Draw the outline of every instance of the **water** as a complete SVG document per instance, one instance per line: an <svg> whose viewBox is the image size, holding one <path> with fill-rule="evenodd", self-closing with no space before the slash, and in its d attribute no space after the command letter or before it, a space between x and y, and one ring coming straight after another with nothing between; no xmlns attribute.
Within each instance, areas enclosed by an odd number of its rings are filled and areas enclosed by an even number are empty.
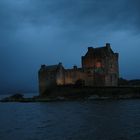
<svg viewBox="0 0 140 140"><path fill-rule="evenodd" d="M62 102L38 103L0 103L0 140L140 140L140 100L106 100L102 101L84 101Z"/></svg>

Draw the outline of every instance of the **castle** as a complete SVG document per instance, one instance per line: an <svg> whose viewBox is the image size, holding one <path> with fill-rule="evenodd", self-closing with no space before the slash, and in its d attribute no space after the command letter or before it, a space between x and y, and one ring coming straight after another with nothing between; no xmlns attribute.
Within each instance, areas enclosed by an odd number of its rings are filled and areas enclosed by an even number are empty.
<svg viewBox="0 0 140 140"><path fill-rule="evenodd" d="M73 68L71 69L65 69L62 63L55 65L45 66L47 65L41 65L41 67L38 73L39 79L39 89L40 95L44 95L46 90L46 89L51 88L58 85L74 85L91 86L95 86L93 87L100 86L117 86L118 84L119 73L118 58L118 53L115 53L113 52L109 43L105 43L107 44L103 47L96 48L90 47L88 47L88 49L87 53L83 56L81 58L82 67L80 68L76 67L78 66L73 66Z"/></svg>

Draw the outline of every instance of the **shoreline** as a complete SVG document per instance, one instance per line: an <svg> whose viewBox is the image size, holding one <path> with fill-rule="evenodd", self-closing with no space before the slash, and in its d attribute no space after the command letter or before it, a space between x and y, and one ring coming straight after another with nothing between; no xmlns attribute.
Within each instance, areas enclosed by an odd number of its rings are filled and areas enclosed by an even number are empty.
<svg viewBox="0 0 140 140"><path fill-rule="evenodd" d="M124 86L118 87L86 87L68 86L57 86L57 87L50 89L47 90L44 94L44 96L36 96L28 98L24 98L22 94L15 95L1 99L0 102L45 102L62 101L68 101L87 100L113 100L136 99L140 99L140 87L136 86L127 87L129 86L122 87Z"/></svg>
<svg viewBox="0 0 140 140"><path fill-rule="evenodd" d="M25 98L21 100L2 100L4 99L0 100L0 103L15 103L13 102L17 103L15 102L22 103L35 103L39 102L37 103L42 102L57 102L72 101L96 101L111 100L132 100L130 99L136 100L140 100L140 97L127 97L117 98L103 97L98 97L100 98L96 97L94 98L80 99L63 99L59 98L51 99L37 99L35 100L31 98Z"/></svg>

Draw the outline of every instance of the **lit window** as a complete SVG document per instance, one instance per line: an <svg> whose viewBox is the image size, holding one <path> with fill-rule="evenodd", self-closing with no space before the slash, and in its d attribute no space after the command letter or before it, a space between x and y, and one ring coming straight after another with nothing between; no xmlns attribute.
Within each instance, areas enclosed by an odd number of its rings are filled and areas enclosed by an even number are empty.
<svg viewBox="0 0 140 140"><path fill-rule="evenodd" d="M96 64L96 68L100 68L101 66L101 62L97 62Z"/></svg>

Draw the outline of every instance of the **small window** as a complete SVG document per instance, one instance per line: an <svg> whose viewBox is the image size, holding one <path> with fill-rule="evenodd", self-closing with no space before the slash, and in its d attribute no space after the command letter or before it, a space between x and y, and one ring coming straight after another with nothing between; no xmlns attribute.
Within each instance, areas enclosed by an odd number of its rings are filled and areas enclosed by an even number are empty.
<svg viewBox="0 0 140 140"><path fill-rule="evenodd" d="M96 68L100 68L102 66L101 63L102 62L97 62L96 64Z"/></svg>

